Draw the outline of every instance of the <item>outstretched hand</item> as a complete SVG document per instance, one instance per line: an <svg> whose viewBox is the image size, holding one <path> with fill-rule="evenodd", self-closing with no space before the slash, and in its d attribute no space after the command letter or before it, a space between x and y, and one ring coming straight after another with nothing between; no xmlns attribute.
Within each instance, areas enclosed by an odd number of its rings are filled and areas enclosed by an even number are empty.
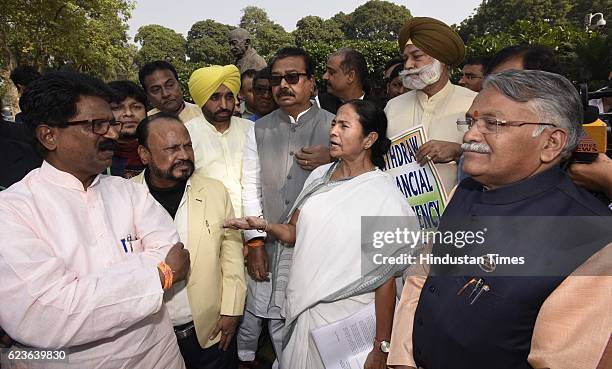
<svg viewBox="0 0 612 369"><path fill-rule="evenodd" d="M266 220L262 218L253 216L248 216L246 217L230 219L226 220L223 225L224 228L229 228L237 230L263 230L266 228L267 224Z"/></svg>

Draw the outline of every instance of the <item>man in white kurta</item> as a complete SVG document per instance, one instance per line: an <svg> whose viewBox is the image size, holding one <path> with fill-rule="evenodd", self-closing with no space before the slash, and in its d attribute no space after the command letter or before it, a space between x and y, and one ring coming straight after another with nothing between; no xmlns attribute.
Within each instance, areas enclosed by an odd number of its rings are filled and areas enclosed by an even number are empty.
<svg viewBox="0 0 612 369"><path fill-rule="evenodd" d="M148 193L147 188L121 178L98 175L112 159L112 143L117 140L120 124L115 123L106 95L104 83L94 78L76 73L63 72L46 74L21 97L26 122L34 131L46 158L41 167L32 171L21 181L0 193L0 274L2 278L0 300L4 302L0 314L0 325L16 342L17 347L68 350L68 362L26 362L26 368L141 368L184 368L167 312L163 304L163 276L156 266L164 260L171 265L166 255L179 238L171 219L164 210Z"/></svg>
<svg viewBox="0 0 612 369"><path fill-rule="evenodd" d="M195 71L190 78L189 85L190 92L195 102L202 110L203 116L184 121L193 143L196 171L201 175L219 180L224 184L229 193L236 216L242 216L242 190L241 185L243 154L247 131L253 125L251 121L233 116L235 102L240 86L240 77L237 67L232 65L201 68Z"/></svg>
<svg viewBox="0 0 612 369"><path fill-rule="evenodd" d="M456 128L456 119L463 119L477 93L465 88L451 84L449 80L449 66L463 63L464 45L458 35L445 24L432 18L416 17L406 23L400 32L399 43L404 59L404 70L401 74L404 86L412 90L390 100L385 109L388 121L388 129L387 134L390 138L418 125L423 125L429 141L423 145L417 154L418 163L433 161L440 175L446 191L450 192L457 182L457 161L461 154L460 146L464 134Z"/></svg>

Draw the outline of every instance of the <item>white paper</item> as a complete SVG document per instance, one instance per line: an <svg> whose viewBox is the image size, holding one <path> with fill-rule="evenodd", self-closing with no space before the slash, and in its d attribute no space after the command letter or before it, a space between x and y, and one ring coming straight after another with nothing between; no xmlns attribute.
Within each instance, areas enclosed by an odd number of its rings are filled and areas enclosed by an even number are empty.
<svg viewBox="0 0 612 369"><path fill-rule="evenodd" d="M312 330L311 333L326 369L363 369L368 354L372 350L376 332L376 327L375 304L373 302L357 313L347 318L319 328Z"/></svg>

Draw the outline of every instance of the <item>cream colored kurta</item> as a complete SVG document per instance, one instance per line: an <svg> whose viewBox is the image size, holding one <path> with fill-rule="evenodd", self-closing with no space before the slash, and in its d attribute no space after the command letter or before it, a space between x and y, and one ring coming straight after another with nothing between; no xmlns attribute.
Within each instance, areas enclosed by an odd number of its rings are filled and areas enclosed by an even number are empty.
<svg viewBox="0 0 612 369"><path fill-rule="evenodd" d="M197 172L203 176L219 180L224 184L229 193L236 217L242 217L242 188L241 184L243 157L247 133L250 128L254 123L248 120L232 116L230 126L225 132L221 133L210 123L202 117L197 117L185 123L192 140L195 157L195 167Z"/></svg>
<svg viewBox="0 0 612 369"><path fill-rule="evenodd" d="M186 284L182 283L172 290L166 291L166 299L170 298L169 309L181 315L182 321L177 321L177 324L184 324L193 319L200 346L207 349L220 341L221 332L212 340L208 339L221 315L232 316L239 316L243 314L246 294L246 285L244 271L244 260L242 252L242 239L239 231L222 228L223 221L234 218L233 211L227 191L219 181L193 174L188 183L175 220L182 241L187 239L190 255L190 271ZM144 183L144 172L132 180L140 183Z"/></svg>
<svg viewBox="0 0 612 369"><path fill-rule="evenodd" d="M474 98L478 94L468 89L454 85L448 82L444 88L430 98L424 92L414 90L398 96L390 100L385 108L385 112L388 120L387 136L392 137L406 130L422 124L429 140L438 140L458 143L462 143L464 133L458 130L456 124L457 119L464 119L466 113L469 109ZM446 191L450 192L457 182L457 163L453 161L449 163L436 164Z"/></svg>
<svg viewBox="0 0 612 369"><path fill-rule="evenodd" d="M200 108L196 104L185 102L185 106L179 115L179 118L185 123L192 119L199 117L203 118L203 114ZM160 109L154 108L147 113L148 116L151 116L160 112Z"/></svg>

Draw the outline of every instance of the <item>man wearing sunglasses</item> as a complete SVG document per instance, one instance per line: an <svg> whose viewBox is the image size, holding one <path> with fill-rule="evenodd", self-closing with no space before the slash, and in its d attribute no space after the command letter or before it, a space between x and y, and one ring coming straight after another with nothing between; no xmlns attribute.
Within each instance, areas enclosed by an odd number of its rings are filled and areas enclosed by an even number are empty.
<svg viewBox="0 0 612 369"><path fill-rule="evenodd" d="M609 209L586 191L576 186L559 164L571 155L581 135L582 107L577 91L566 78L550 72L512 70L488 76L464 119L456 123L466 130L462 146L465 156L464 171L471 176L459 184L441 219L439 231L483 231L483 242L471 245L433 244L433 254L477 260L431 267L427 277L408 276L394 323L388 364L396 368L484 368L566 368L583 369L610 367L601 362L609 339L612 316L609 312L612 295L612 232Z"/></svg>
<svg viewBox="0 0 612 369"><path fill-rule="evenodd" d="M112 93L102 81L82 74L69 72L50 72L32 83L23 94L20 102L25 122L32 133L44 158L43 166L32 171L22 180L0 194L0 271L3 287L0 291L0 299L7 302L0 311L0 325L21 347L30 348L67 350L67 361L29 362L28 368L185 368L163 300L163 292L174 283L185 279L189 268L189 254L183 248L171 218L143 187L119 177L100 175L103 169L110 165L121 126L114 118L109 103Z"/></svg>
<svg viewBox="0 0 612 369"><path fill-rule="evenodd" d="M273 97L280 108L261 118L247 134L243 165L243 207L245 216L266 214L267 219L278 222L292 207L303 186L306 179L314 168L330 162L329 149L329 131L334 115L312 104L310 99L314 92L315 84L313 58L302 49L289 47L279 50L270 62L270 74L269 79ZM249 274L245 318L240 329L238 340L239 355L242 361L252 361L255 356L256 345L249 344L257 341L261 327L257 322L257 318L269 318L269 329L277 357L281 356L283 322L280 315L281 301L273 293L271 280L278 277L274 274L275 266L269 261L273 260L275 239L257 231L245 231L244 236L248 246L247 267Z"/></svg>

